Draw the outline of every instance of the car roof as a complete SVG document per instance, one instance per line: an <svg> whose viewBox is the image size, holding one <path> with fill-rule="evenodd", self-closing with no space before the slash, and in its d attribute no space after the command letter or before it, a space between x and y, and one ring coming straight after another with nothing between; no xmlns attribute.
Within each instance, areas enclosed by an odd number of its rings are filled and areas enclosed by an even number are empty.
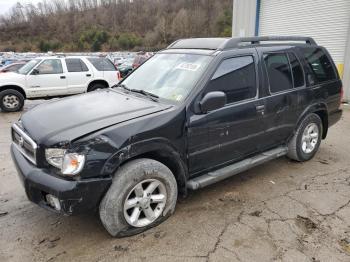
<svg viewBox="0 0 350 262"><path fill-rule="evenodd" d="M174 42L166 48L167 50L172 49L196 49L213 50L220 51L227 50L235 48L250 47L253 45L258 46L268 43L268 44L275 43L274 45L286 45L286 43L289 45L294 45L293 42L302 42L306 45L317 45L314 39L310 37L298 36L262 36L258 37L252 37L230 38L197 38L181 39Z"/></svg>
<svg viewBox="0 0 350 262"><path fill-rule="evenodd" d="M97 56L93 56L89 55L91 56L78 55L74 56L70 55L72 56L59 55L56 55L52 56L44 56L33 58L34 59L54 59L52 58L56 59L65 58L71 59L69 58L97 58L106 59L108 58Z"/></svg>

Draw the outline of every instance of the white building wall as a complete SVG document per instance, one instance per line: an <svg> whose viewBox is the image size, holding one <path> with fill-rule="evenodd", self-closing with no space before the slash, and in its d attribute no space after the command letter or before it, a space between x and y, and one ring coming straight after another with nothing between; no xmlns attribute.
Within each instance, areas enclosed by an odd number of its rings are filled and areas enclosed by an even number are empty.
<svg viewBox="0 0 350 262"><path fill-rule="evenodd" d="M234 0L233 3L233 18L232 35L233 37L237 37L254 36L255 32L256 14L256 12L257 0Z"/></svg>

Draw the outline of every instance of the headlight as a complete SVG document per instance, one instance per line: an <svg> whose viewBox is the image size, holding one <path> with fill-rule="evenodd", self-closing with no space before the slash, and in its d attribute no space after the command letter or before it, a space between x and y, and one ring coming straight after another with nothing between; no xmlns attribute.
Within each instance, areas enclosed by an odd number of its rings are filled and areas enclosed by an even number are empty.
<svg viewBox="0 0 350 262"><path fill-rule="evenodd" d="M63 159L66 152L66 150L64 149L60 149L52 148L50 149L46 149L45 153L46 159L47 160L49 164L60 169L62 169Z"/></svg>
<svg viewBox="0 0 350 262"><path fill-rule="evenodd" d="M45 153L46 159L48 163L57 168L60 169L62 174L65 175L75 175L79 173L83 168L85 161L85 156L77 153L66 153L66 149L60 149L53 148L49 149L46 149Z"/></svg>

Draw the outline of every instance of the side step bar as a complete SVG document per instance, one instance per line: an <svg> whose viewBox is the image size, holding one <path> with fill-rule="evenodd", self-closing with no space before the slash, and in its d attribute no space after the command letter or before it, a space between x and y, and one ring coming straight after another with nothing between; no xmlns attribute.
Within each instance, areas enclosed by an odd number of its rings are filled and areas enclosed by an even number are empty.
<svg viewBox="0 0 350 262"><path fill-rule="evenodd" d="M212 184L220 181L237 174L264 163L269 161L280 157L286 155L288 151L288 147L283 146L265 152L260 154L225 167L192 179L187 181L186 185L188 189L195 190Z"/></svg>

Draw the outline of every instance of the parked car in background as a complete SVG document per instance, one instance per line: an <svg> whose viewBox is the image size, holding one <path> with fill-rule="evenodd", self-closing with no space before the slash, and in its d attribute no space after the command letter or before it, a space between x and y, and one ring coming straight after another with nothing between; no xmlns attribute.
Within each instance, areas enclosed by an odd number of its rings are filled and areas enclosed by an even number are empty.
<svg viewBox="0 0 350 262"><path fill-rule="evenodd" d="M141 65L151 57L153 56L153 53L151 52L139 52L135 57L132 65L133 69L134 69L140 66Z"/></svg>
<svg viewBox="0 0 350 262"><path fill-rule="evenodd" d="M54 212L69 215L80 212L98 210L103 225L112 236L122 237L137 234L160 224L174 212L178 194L185 196L188 189L195 190L210 185L251 168L282 156L301 162L312 159L318 150L322 140L326 138L328 129L341 118L342 83L333 61L325 48L318 46L312 38L302 37L254 37L250 38L234 38L184 39L176 42L155 55L116 87L40 105L22 115L20 121L14 124L12 130L12 156L28 197L33 202Z"/></svg>
<svg viewBox="0 0 350 262"><path fill-rule="evenodd" d="M122 64L118 65L117 68L121 75L121 78L124 78L125 77L133 71L133 60L132 60L128 59L130 60L125 60Z"/></svg>
<svg viewBox="0 0 350 262"><path fill-rule="evenodd" d="M24 104L25 99L33 99L58 97L72 95L110 87L118 83L120 78L120 74L114 65L109 59L98 57L94 57L74 56L70 57L60 56L53 56L49 57L40 57L32 60L19 69L16 74L12 72L4 74L0 74L0 108L5 112L12 112L21 110Z"/></svg>
<svg viewBox="0 0 350 262"><path fill-rule="evenodd" d="M12 63L6 66L0 68L0 73L16 72L27 63L25 62L14 62L16 63Z"/></svg>

